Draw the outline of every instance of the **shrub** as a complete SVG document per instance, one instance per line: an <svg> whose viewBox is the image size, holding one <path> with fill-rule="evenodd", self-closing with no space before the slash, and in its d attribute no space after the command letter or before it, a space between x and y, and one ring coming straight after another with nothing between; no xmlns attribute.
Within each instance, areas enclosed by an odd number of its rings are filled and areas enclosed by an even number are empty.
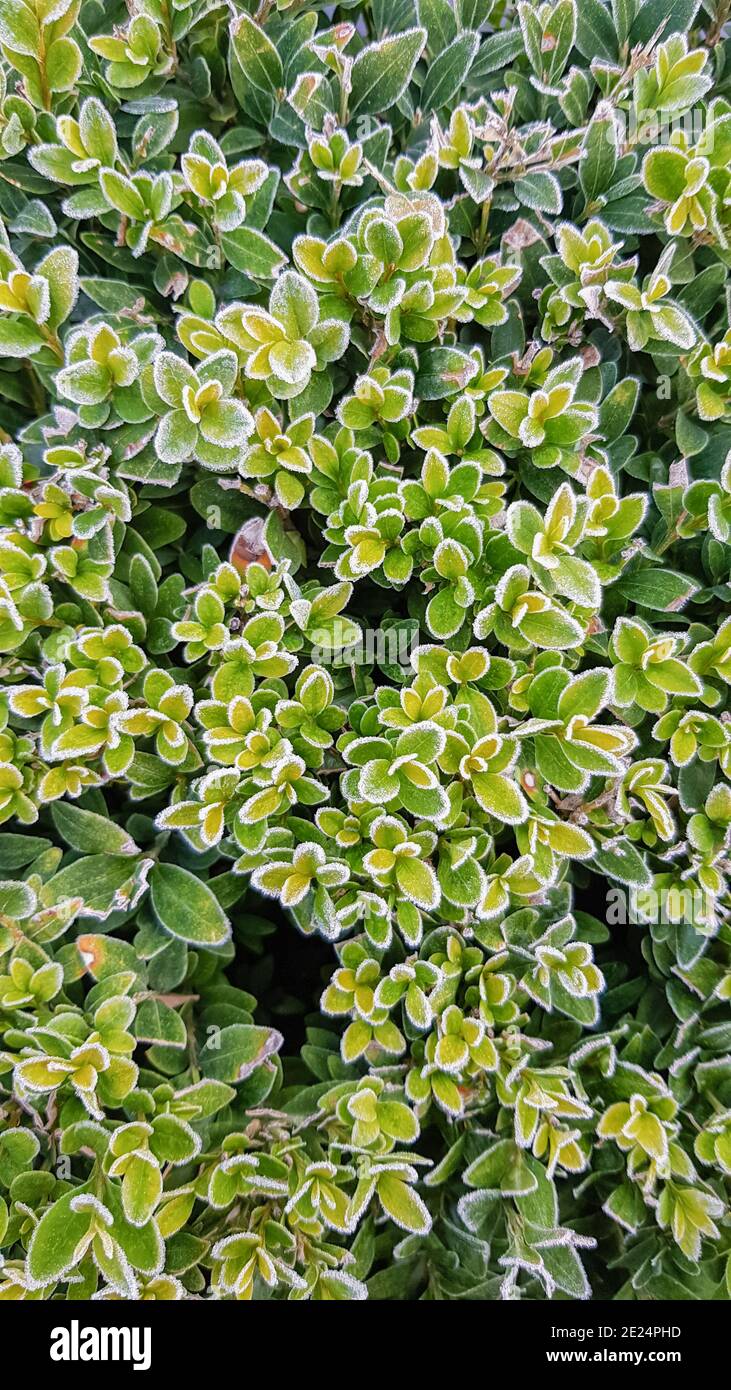
<svg viewBox="0 0 731 1390"><path fill-rule="evenodd" d="M208 2L5 0L0 9L0 391L2 395L0 621L4 698L0 739L0 1298L26 1298L671 1298L724 1298L731 1127L728 847L731 822L731 330L728 323L731 125L723 3L437 0Z"/></svg>

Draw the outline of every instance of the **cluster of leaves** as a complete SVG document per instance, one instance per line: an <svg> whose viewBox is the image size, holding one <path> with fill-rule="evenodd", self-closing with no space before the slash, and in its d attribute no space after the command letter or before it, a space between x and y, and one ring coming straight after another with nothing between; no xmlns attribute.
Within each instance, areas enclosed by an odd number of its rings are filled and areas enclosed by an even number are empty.
<svg viewBox="0 0 731 1390"><path fill-rule="evenodd" d="M731 326L731 90L726 0L342 0L173 0L2 0L0 21L0 664L0 1299L728 1298L731 1158Z"/></svg>

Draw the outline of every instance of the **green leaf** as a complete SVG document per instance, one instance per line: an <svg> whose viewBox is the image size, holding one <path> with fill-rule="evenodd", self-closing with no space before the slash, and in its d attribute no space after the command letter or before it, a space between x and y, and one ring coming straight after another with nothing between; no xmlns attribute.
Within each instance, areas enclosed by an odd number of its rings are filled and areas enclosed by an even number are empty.
<svg viewBox="0 0 731 1390"><path fill-rule="evenodd" d="M139 221L143 221L145 217L145 207L141 194L132 181L114 170L101 170L100 179L100 186L110 206L124 215Z"/></svg>
<svg viewBox="0 0 731 1390"><path fill-rule="evenodd" d="M557 1245L541 1246L541 1255L544 1267L560 1290L573 1299L586 1299L591 1295L591 1289L576 1249L569 1245Z"/></svg>
<svg viewBox="0 0 731 1390"><path fill-rule="evenodd" d="M22 1128L13 1128L0 1134L0 1183L9 1188L17 1175L29 1169L39 1151L40 1145L38 1138L32 1131Z"/></svg>
<svg viewBox="0 0 731 1390"><path fill-rule="evenodd" d="M102 309L110 313L117 313L122 310L132 308L140 299L139 289L122 281L98 277L81 277L79 283L80 290Z"/></svg>
<svg viewBox="0 0 731 1390"><path fill-rule="evenodd" d="M568 614L558 609L552 609L540 614L529 614L521 620L520 632L536 646L547 649L563 650L575 646L581 640L582 630L578 622Z"/></svg>
<svg viewBox="0 0 731 1390"><path fill-rule="evenodd" d="M38 55L41 51L41 39L39 25L34 12L19 0L7 0L0 15L0 41L19 53L25 55Z"/></svg>
<svg viewBox="0 0 731 1390"><path fill-rule="evenodd" d="M263 529L263 540L270 554L275 561L288 561L292 575L306 562L307 554L305 544L298 531L291 526L285 526L278 512L271 510Z"/></svg>
<svg viewBox="0 0 731 1390"><path fill-rule="evenodd" d="M60 246L55 248L45 256L36 268L36 274L43 276L48 281L50 296L50 311L48 319L49 326L55 329L67 319L75 305L79 290L78 271L78 254L73 248Z"/></svg>
<svg viewBox="0 0 731 1390"><path fill-rule="evenodd" d="M448 46L430 65L421 91L420 104L424 112L436 110L450 103L466 78L479 47L479 37L476 33L465 32L454 38Z"/></svg>
<svg viewBox="0 0 731 1390"><path fill-rule="evenodd" d="M228 262L238 270L256 279L269 280L274 278L286 263L286 257L279 247L267 236L251 227L243 226L232 232L222 234L221 239L222 250Z"/></svg>
<svg viewBox="0 0 731 1390"><path fill-rule="evenodd" d="M513 186L516 196L528 207L534 210L557 215L561 210L563 203L561 187L555 175L547 171L535 171L516 179Z"/></svg>
<svg viewBox="0 0 731 1390"><path fill-rule="evenodd" d="M506 66L523 51L523 38L520 28L516 26L488 35L483 39L469 75L472 86L478 83L484 78Z"/></svg>
<svg viewBox="0 0 731 1390"><path fill-rule="evenodd" d="M625 1182L615 1189L603 1205L603 1211L619 1224L624 1230L635 1233L643 1223L646 1213L646 1209L640 1191L634 1183Z"/></svg>
<svg viewBox="0 0 731 1390"><path fill-rule="evenodd" d="M133 855L139 852L132 838L122 827L105 817L65 802L59 802L51 807L51 815L57 831L71 848L85 854Z"/></svg>
<svg viewBox="0 0 731 1390"><path fill-rule="evenodd" d="M599 409L599 428L603 439L608 443L612 443L626 433L635 410L639 394L639 381L633 377L627 377L615 385L602 402Z"/></svg>
<svg viewBox="0 0 731 1390"><path fill-rule="evenodd" d="M28 864L51 846L51 841L44 837L2 832L0 836L0 865L3 872L11 872Z"/></svg>
<svg viewBox="0 0 731 1390"><path fill-rule="evenodd" d="M401 1229L425 1235L431 1228L431 1217L423 1201L411 1187L393 1173L387 1173L378 1179L378 1195L385 1212Z"/></svg>
<svg viewBox="0 0 731 1390"><path fill-rule="evenodd" d="M643 0L631 29L629 42L633 45L647 43L659 29L664 42L673 33L688 34L700 7L700 0Z"/></svg>
<svg viewBox="0 0 731 1390"><path fill-rule="evenodd" d="M131 1160L122 1182L122 1197L124 1212L127 1219L133 1227L142 1227L150 1221L159 1200L162 1189L162 1176L159 1168L152 1155L143 1152Z"/></svg>
<svg viewBox="0 0 731 1390"><path fill-rule="evenodd" d="M205 947L218 947L230 938L231 931L230 923L211 890L205 882L180 866L166 863L156 863L150 875L150 893L152 905L159 923L169 934L190 944Z"/></svg>
<svg viewBox="0 0 731 1390"><path fill-rule="evenodd" d="M280 1049L284 1040L281 1034L273 1029L241 1024L233 1024L219 1030L214 1028L210 1031L206 1042L199 1052L200 1067L205 1076L227 1083L237 1084L245 1080Z"/></svg>
<svg viewBox="0 0 731 1390"><path fill-rule="evenodd" d="M418 23L427 30L429 51L434 55L440 53L456 36L458 31L457 20L450 0L417 0L416 6Z"/></svg>
<svg viewBox="0 0 731 1390"><path fill-rule="evenodd" d="M597 58L612 63L618 60L618 45L616 32L609 9L599 0L582 0L577 6L577 30L576 45L583 57L590 61Z"/></svg>
<svg viewBox="0 0 731 1390"><path fill-rule="evenodd" d="M35 355L44 345L44 338L36 326L30 320L20 319L0 319L0 358L7 357L25 357Z"/></svg>
<svg viewBox="0 0 731 1390"><path fill-rule="evenodd" d="M612 844L596 849L593 861L596 868L609 877L629 886L650 887L652 883L652 876L643 857L631 843L623 839L616 841Z"/></svg>
<svg viewBox="0 0 731 1390"><path fill-rule="evenodd" d="M46 52L46 79L51 90L55 92L66 92L71 90L78 79L82 66L82 55L78 45L71 37L63 36L52 41Z"/></svg>
<svg viewBox="0 0 731 1390"><path fill-rule="evenodd" d="M134 1032L137 1039L142 1042L165 1046L186 1047L187 1035L184 1021L174 1009L160 1000L147 999L142 1001L137 1011L134 1024Z"/></svg>
<svg viewBox="0 0 731 1390"><path fill-rule="evenodd" d="M611 186L619 151L618 126L615 116L611 113L590 121L582 146L579 164L579 178L582 190L588 203L592 203Z"/></svg>
<svg viewBox="0 0 731 1390"><path fill-rule="evenodd" d="M104 1190L104 1203L112 1213L113 1217L112 1233L133 1269L149 1275L156 1273L161 1267L163 1261L165 1247L154 1221L150 1220L139 1227L129 1221L123 1208L121 1193L115 1184L108 1182Z"/></svg>
<svg viewBox="0 0 731 1390"><path fill-rule="evenodd" d="M481 772L473 775L472 782L475 794L482 808L497 819L508 824L518 824L527 817L527 807L519 787L506 777L496 773Z"/></svg>
<svg viewBox="0 0 731 1390"><path fill-rule="evenodd" d="M84 1188L77 1188L60 1196L43 1214L33 1233L28 1250L28 1271L31 1279L37 1287L43 1287L56 1282L74 1267L78 1248L88 1232L94 1213L93 1206L83 1201Z"/></svg>
<svg viewBox="0 0 731 1390"><path fill-rule="evenodd" d="M415 66L425 47L427 35L423 28L412 28L365 47L356 57L351 71L351 89L349 101L349 116L351 120L360 115L383 111L398 102L411 81Z"/></svg>
<svg viewBox="0 0 731 1390"><path fill-rule="evenodd" d="M420 353L415 385L416 394L424 400L434 400L460 393L477 372L477 365L472 357L462 350L449 347L438 347L427 349Z"/></svg>
<svg viewBox="0 0 731 1390"><path fill-rule="evenodd" d="M240 13L231 28L231 43L233 51L246 79L259 91L268 96L277 97L284 85L284 74L281 59L270 38L255 20L245 13Z"/></svg>
<svg viewBox="0 0 731 1390"><path fill-rule="evenodd" d="M647 568L630 575L624 576L615 586L617 592L636 605L662 612L676 612L683 608L688 599L697 591L698 584L689 577L671 570L655 568Z"/></svg>
<svg viewBox="0 0 731 1390"><path fill-rule="evenodd" d="M440 895L438 885L433 870L427 865L414 858L399 858L396 865L396 876L398 885L402 893L411 901L426 910L433 910L438 904Z"/></svg>
<svg viewBox="0 0 731 1390"><path fill-rule="evenodd" d="M537 1184L535 1178L526 1165L523 1152L512 1139L502 1139L491 1145L469 1164L463 1175L464 1182L471 1187L484 1190L499 1192L512 1196L522 1196L536 1190Z"/></svg>
<svg viewBox="0 0 731 1390"><path fill-rule="evenodd" d="M113 911L126 910L137 901L145 888L147 875L152 861L126 853L122 854L96 853L77 860L61 869L50 881L47 891L51 902L60 903L67 898L81 898L83 905L83 914L105 919Z"/></svg>

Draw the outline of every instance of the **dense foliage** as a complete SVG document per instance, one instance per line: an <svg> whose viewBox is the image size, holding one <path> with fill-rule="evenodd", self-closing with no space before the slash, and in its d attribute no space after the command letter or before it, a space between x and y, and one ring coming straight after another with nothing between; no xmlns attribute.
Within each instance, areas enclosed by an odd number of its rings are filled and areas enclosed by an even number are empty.
<svg viewBox="0 0 731 1390"><path fill-rule="evenodd" d="M0 646L4 689L0 752L0 1298L726 1298L731 1160L731 932L727 880L731 798L731 91L726 0L452 0L247 0L0 0Z"/></svg>

